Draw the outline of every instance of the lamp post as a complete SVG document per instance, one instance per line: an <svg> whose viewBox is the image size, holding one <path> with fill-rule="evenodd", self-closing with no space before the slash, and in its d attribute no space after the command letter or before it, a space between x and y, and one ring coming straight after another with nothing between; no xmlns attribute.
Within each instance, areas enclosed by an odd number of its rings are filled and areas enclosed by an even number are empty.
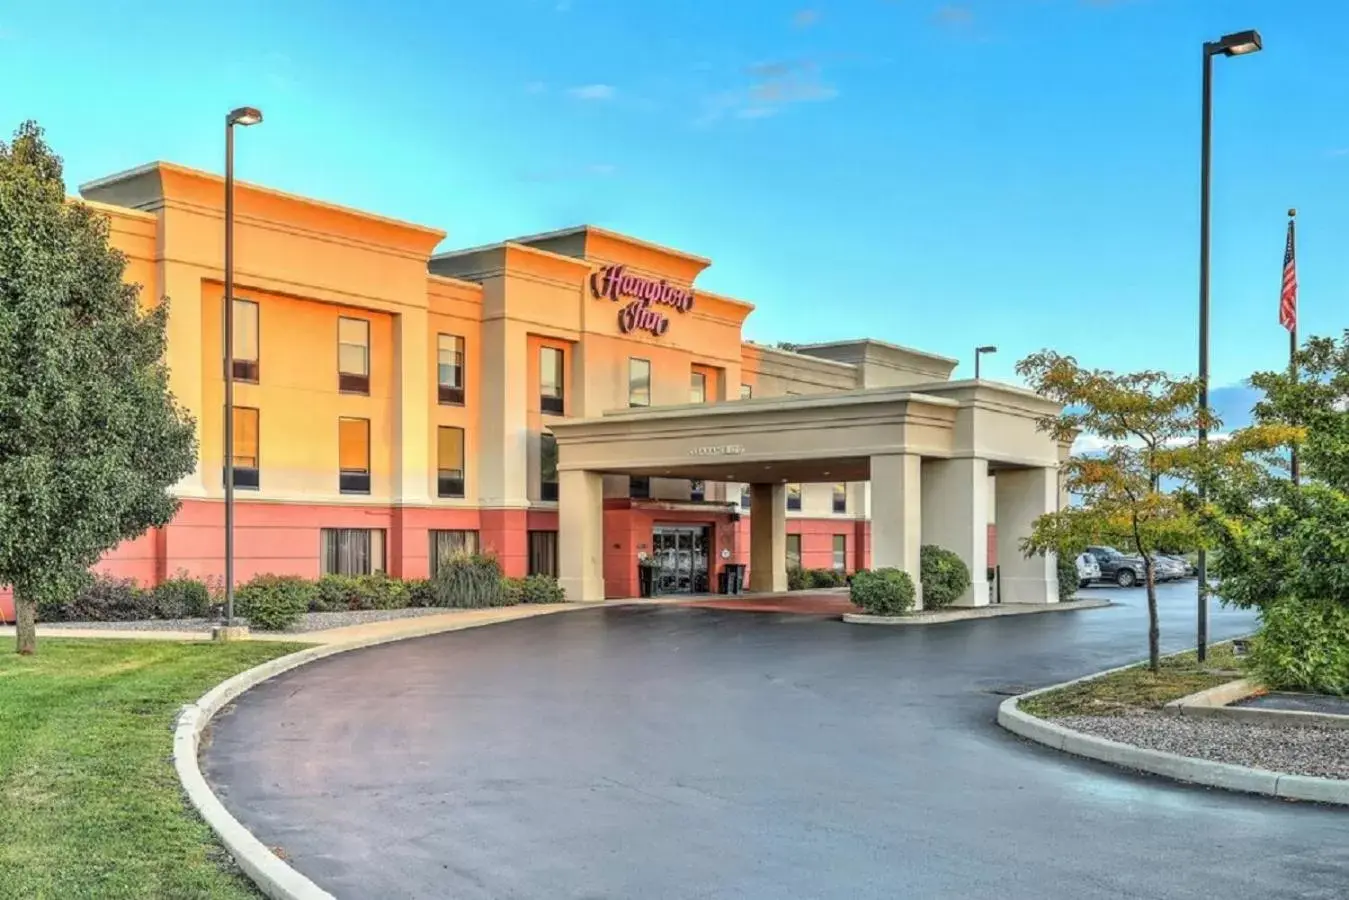
<svg viewBox="0 0 1349 900"><path fill-rule="evenodd" d="M1212 102L1212 64L1215 56L1241 56L1260 51L1262 47L1262 38L1256 30L1249 30L1226 35L1214 42L1203 44L1200 242L1199 275L1199 371L1200 393L1199 404L1201 415L1198 431L1198 441L1201 446L1207 445L1207 422L1203 420L1209 409L1209 266ZM1199 549L1197 565L1197 658L1201 662L1207 658L1208 606L1206 551ZM1200 484L1201 501L1206 498L1206 488Z"/></svg>
<svg viewBox="0 0 1349 900"><path fill-rule="evenodd" d="M262 122L262 114L257 108L241 107L230 112L226 118L225 148L226 152L224 217L225 221L224 266L224 407L223 413L224 453L225 533L224 538L225 626L234 626L234 557L233 534L234 515L233 454L233 339L234 327L233 290L233 235L234 213L233 136L235 126L251 126Z"/></svg>
<svg viewBox="0 0 1349 900"><path fill-rule="evenodd" d="M997 347L992 345L979 346L975 348L975 381L979 380L981 368L980 364L982 355L987 353L990 354L997 352Z"/></svg>

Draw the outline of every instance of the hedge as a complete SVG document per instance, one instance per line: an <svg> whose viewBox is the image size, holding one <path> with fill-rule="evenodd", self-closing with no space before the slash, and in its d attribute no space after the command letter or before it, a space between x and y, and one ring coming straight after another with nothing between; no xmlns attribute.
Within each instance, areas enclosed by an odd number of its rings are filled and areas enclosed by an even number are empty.
<svg viewBox="0 0 1349 900"><path fill-rule="evenodd" d="M924 609L940 609L948 607L958 599L970 588L972 580L969 568L955 552L935 545L925 545L920 548L920 577L923 593Z"/></svg>
<svg viewBox="0 0 1349 900"><path fill-rule="evenodd" d="M257 630L284 630L294 626L306 612L341 612L425 607L464 608L564 602L565 596L557 580L544 574L512 579L503 576L499 563L488 554L460 554L440 561L435 578L402 580L381 573L359 576L327 575L315 580L289 575L262 574L236 587L235 613ZM181 573L151 589L142 588L134 580L94 574L68 601L40 604L37 617L43 622L124 621L155 619L199 619L217 616L223 609L220 589Z"/></svg>
<svg viewBox="0 0 1349 900"><path fill-rule="evenodd" d="M797 566L789 566L787 570L787 589L790 591L842 587L848 584L848 576L843 572L832 569L808 569Z"/></svg>
<svg viewBox="0 0 1349 900"><path fill-rule="evenodd" d="M903 615L911 610L915 601L915 589L911 578L907 572L893 567L859 571L851 578L850 597L852 603L872 615L894 616Z"/></svg>

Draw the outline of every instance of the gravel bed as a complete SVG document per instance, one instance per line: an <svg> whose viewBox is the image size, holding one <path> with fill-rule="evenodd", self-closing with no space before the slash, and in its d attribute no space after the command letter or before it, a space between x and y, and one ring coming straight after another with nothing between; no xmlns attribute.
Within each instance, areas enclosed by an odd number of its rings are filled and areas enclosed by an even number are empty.
<svg viewBox="0 0 1349 900"><path fill-rule="evenodd" d="M1187 717L1156 713L1108 717L1069 716L1052 720L1065 727L1122 743L1202 759L1286 773L1349 780L1349 729L1326 728L1311 726L1274 726L1236 722L1213 718Z"/></svg>
<svg viewBox="0 0 1349 900"><path fill-rule="evenodd" d="M306 633L347 626L445 613L453 610L435 607L419 608L341 612L307 613L296 625L282 633ZM144 631L148 632L167 631L207 631L217 620L193 617L193 619L159 620L40 623L44 628L57 629Z"/></svg>

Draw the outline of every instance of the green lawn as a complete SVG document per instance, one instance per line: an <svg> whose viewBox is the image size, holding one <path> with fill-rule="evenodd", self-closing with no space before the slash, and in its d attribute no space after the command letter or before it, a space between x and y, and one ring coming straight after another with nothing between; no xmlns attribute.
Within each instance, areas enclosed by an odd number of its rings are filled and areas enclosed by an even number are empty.
<svg viewBox="0 0 1349 900"><path fill-rule="evenodd" d="M150 641L41 639L35 657L18 657L7 645L0 654L0 898L74 898L254 898L260 896L228 862L210 830L188 807L172 766L172 727L178 710L227 677L303 646L268 642L216 644Z"/></svg>
<svg viewBox="0 0 1349 900"><path fill-rule="evenodd" d="M1111 716L1124 714L1136 710L1156 710L1173 700L1240 678L1243 660L1237 658L1230 643L1211 645L1205 665L1200 666L1193 651L1161 658L1160 672L1153 674L1144 663L1101 678L1079 683L1032 698L1019 704L1020 709L1032 715L1045 718L1079 715Z"/></svg>

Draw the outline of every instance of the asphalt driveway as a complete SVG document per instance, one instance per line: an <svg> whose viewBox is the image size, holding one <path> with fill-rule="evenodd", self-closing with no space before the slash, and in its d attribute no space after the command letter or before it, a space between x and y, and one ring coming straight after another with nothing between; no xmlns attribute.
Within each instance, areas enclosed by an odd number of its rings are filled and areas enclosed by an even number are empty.
<svg viewBox="0 0 1349 900"><path fill-rule="evenodd" d="M203 762L208 777L235 816L315 881L341 898L605 898L644 900L699 898L1063 898L1343 898L1349 884L1349 812L1187 787L1070 757L1013 738L993 723L1002 696L1128 662L1146 652L1143 591L1102 590L1118 607L899 629L854 626L819 618L660 606L595 609L534 618L348 653L295 670L248 693L216 722ZM1194 643L1194 583L1163 587L1163 645L1176 650ZM1215 638L1250 631L1250 615L1217 610L1210 620Z"/></svg>

